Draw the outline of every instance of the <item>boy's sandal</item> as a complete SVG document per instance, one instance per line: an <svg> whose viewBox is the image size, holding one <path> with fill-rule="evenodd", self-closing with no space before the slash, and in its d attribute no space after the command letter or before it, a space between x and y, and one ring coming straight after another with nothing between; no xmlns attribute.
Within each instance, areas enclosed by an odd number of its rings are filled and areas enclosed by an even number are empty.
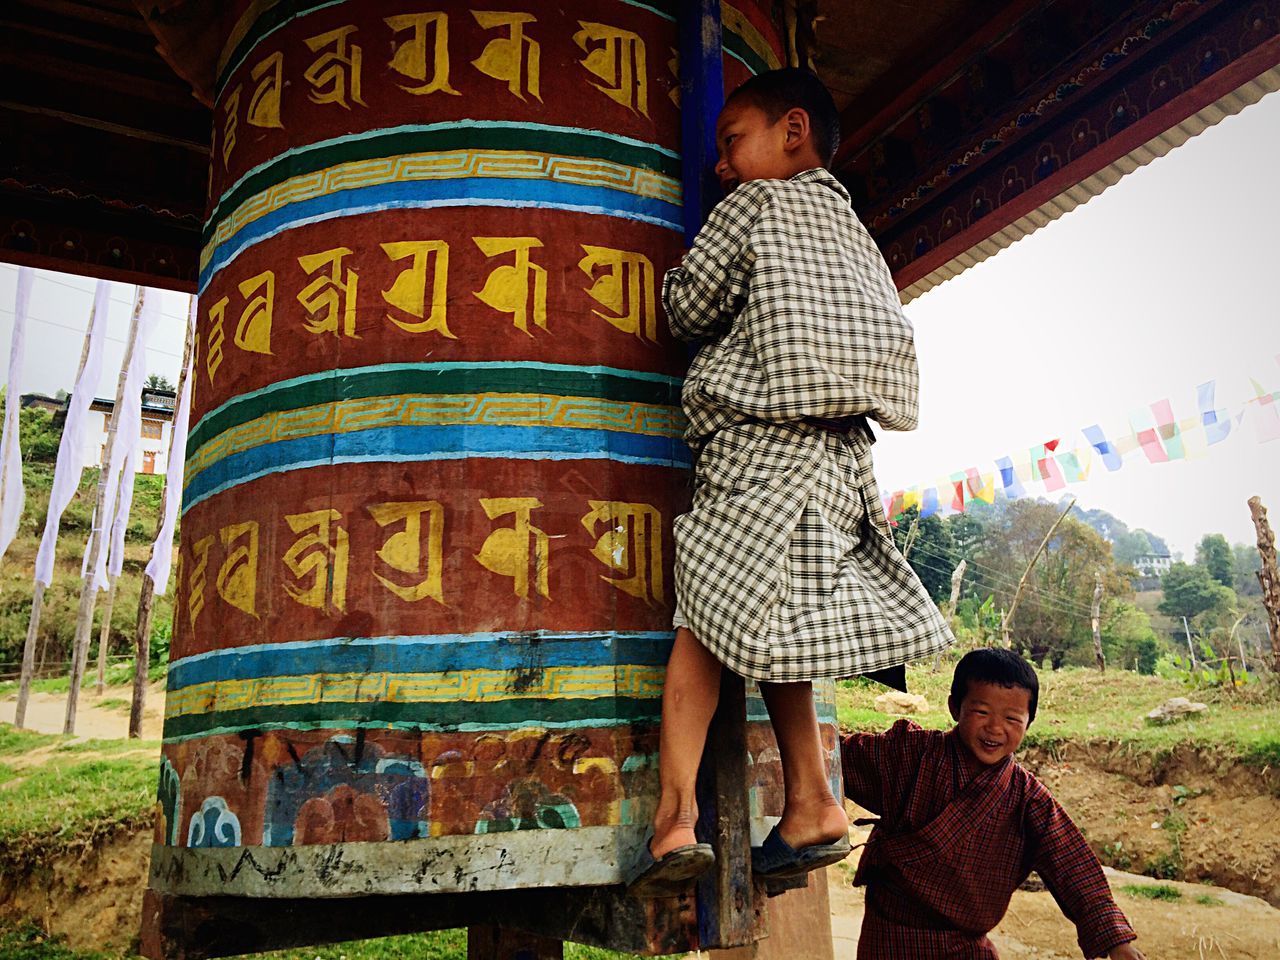
<svg viewBox="0 0 1280 960"><path fill-rule="evenodd" d="M669 851L660 858L655 858L650 850L651 834L645 841L637 860L627 874L625 880L627 895L642 899L648 899L678 896L688 892L694 879L711 867L716 860L711 844L698 843L681 846Z"/></svg>
<svg viewBox="0 0 1280 960"><path fill-rule="evenodd" d="M852 847L846 837L830 844L814 844L797 849L792 847L783 839L776 825L770 832L761 847L752 847L752 867L755 875L766 879L794 877L841 862L850 854Z"/></svg>

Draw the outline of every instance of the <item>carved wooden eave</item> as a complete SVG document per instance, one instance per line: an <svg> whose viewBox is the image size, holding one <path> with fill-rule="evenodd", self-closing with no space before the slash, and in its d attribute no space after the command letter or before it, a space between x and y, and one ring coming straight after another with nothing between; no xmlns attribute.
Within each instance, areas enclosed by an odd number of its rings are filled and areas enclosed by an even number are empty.
<svg viewBox="0 0 1280 960"><path fill-rule="evenodd" d="M1280 0L1007 0L995 3L976 0L787 0L793 45L835 91L845 134L836 167L909 300L1086 201L1131 171L1276 88L1280 49ZM223 35L229 4L200 0L11 0L0 13L0 219L0 260L187 290L194 288L213 116L207 105L220 55L207 38Z"/></svg>
<svg viewBox="0 0 1280 960"><path fill-rule="evenodd" d="M842 103L845 137L836 162L837 175L850 189L856 207L883 250L906 302L1099 194L1124 176L1280 86L1280 0L1174 0L1121 4L1081 0L1020 0L996 6L954 2L933 4L924 40L883 40L913 4L817 4L812 60ZM900 45L899 64L883 63L877 72L849 68L887 43ZM914 78L885 83L903 60L920 65ZM985 22L975 20L979 7L987 12Z"/></svg>
<svg viewBox="0 0 1280 960"><path fill-rule="evenodd" d="M0 8L0 214L0 258L17 263L184 290L193 289L206 186L211 120L209 110L193 98L190 89L156 53L156 39L129 0L10 0Z"/></svg>

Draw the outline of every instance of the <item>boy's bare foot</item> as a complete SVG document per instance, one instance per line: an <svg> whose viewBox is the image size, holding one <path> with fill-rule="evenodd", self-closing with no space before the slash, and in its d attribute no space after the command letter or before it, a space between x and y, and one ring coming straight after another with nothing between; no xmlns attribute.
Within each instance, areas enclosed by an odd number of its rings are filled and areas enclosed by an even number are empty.
<svg viewBox="0 0 1280 960"><path fill-rule="evenodd" d="M694 828L696 821L696 814L687 814L670 817L656 817L653 837L650 843L650 851L655 859L660 859L668 852L679 847L697 843Z"/></svg>
<svg viewBox="0 0 1280 960"><path fill-rule="evenodd" d="M829 844L847 836L849 825L848 816L834 798L829 795L825 800L808 803L791 802L785 810L779 824L779 831L787 844L796 849L817 844Z"/></svg>

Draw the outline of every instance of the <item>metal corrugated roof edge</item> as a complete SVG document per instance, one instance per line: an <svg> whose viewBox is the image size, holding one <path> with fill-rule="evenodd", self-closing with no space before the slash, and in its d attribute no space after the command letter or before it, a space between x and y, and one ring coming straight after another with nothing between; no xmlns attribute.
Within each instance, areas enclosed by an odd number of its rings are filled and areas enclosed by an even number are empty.
<svg viewBox="0 0 1280 960"><path fill-rule="evenodd" d="M1265 95L1280 89L1280 65L1266 71L1062 193L913 283L899 293L904 305L949 279L990 257L1095 197L1133 171L1168 153L1208 128L1258 102Z"/></svg>

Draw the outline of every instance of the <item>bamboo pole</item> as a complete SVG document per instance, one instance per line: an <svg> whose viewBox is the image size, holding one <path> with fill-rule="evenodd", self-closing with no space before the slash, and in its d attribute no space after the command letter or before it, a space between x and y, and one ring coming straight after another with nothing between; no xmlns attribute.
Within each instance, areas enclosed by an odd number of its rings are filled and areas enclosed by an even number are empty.
<svg viewBox="0 0 1280 960"><path fill-rule="evenodd" d="M947 613L947 623L949 628L954 628L954 623L961 585L968 561L962 558L954 570L951 579L951 590ZM941 670L942 651L940 650L936 653L931 672L936 674Z"/></svg>
<svg viewBox="0 0 1280 960"><path fill-rule="evenodd" d="M1011 648L1011 625L1028 578L1034 566L1052 538L1053 534L1075 504L1077 499L1073 497L1071 501L1052 525L1025 569L1018 583L1013 600L1008 611L1002 617L1002 634L1003 644L1006 649Z"/></svg>
<svg viewBox="0 0 1280 960"><path fill-rule="evenodd" d="M1257 546L1261 560L1261 569L1256 573L1262 589L1262 601L1268 617L1268 626L1271 644L1273 670L1280 674L1280 570L1277 565L1276 540L1260 497L1254 496L1248 502L1257 537Z"/></svg>
<svg viewBox="0 0 1280 960"><path fill-rule="evenodd" d="M1105 672L1106 663L1101 641L1100 626L1101 603L1103 596L1103 587L1101 571L1095 571L1095 585L1091 613L1091 625L1096 663L1100 672Z"/></svg>
<svg viewBox="0 0 1280 960"><path fill-rule="evenodd" d="M109 530L109 525L104 526L108 468L117 438L120 416L125 401L124 392L129 368L136 350L146 289L140 286L136 298L117 387L114 411L110 424L104 452L104 463L99 475L94 525L91 530L87 548L88 558L82 584L73 645L70 681L63 733L74 733L79 694L79 687L84 675L97 590L94 585L95 574L103 545L104 533Z"/></svg>
<svg viewBox="0 0 1280 960"><path fill-rule="evenodd" d="M149 641L154 609L155 582L145 572L142 579L135 633L135 660L128 737L136 739L141 737L149 667ZM194 324L189 321L185 337L183 354L175 400L175 420L170 431L167 461L176 456L185 458L185 450L174 448L177 407L186 388L195 332ZM180 495L180 491L170 491L167 481L162 490L157 521L157 534L163 522L169 497ZM144 570L154 555L156 546L154 537ZM190 308L194 309L194 298Z"/></svg>
<svg viewBox="0 0 1280 960"><path fill-rule="evenodd" d="M99 638L95 689L97 696L101 697L105 690L105 671L112 613L116 593L117 577L109 575L109 585L103 613ZM132 477L127 475L127 463L120 473L112 515L112 525L121 506L123 484L127 481L132 483ZM105 528L109 531L110 525Z"/></svg>
<svg viewBox="0 0 1280 960"><path fill-rule="evenodd" d="M23 649L23 654L14 722L16 727L23 728L30 692L30 686L34 671L35 650L38 636L46 585L36 580L34 587L32 608ZM96 296L82 344L82 351L73 384L78 384L88 359L91 340L96 316Z"/></svg>
<svg viewBox="0 0 1280 960"><path fill-rule="evenodd" d="M105 691L105 672L112 615L117 584L117 578L113 576L109 578L109 586L103 610L98 647L95 691L97 696L101 697Z"/></svg>

